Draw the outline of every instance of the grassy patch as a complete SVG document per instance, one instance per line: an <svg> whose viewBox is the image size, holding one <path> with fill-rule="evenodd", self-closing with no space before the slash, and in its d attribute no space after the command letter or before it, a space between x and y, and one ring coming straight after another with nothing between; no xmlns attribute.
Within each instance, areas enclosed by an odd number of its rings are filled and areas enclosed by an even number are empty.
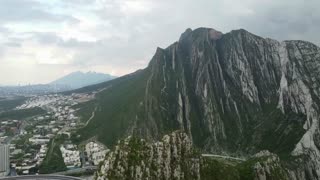
<svg viewBox="0 0 320 180"><path fill-rule="evenodd" d="M12 109L22 104L23 104L23 102L28 98L22 97L17 97L13 98L1 98L0 101L0 112L3 111L11 110Z"/></svg>
<svg viewBox="0 0 320 180"><path fill-rule="evenodd" d="M91 116L96 106L96 102L93 100L91 100L91 101L83 103L78 104L73 107L75 109L81 109L77 111L76 110L76 114L79 118L80 117L81 122L86 123Z"/></svg>
<svg viewBox="0 0 320 180"><path fill-rule="evenodd" d="M207 159L202 159L201 172L201 179L208 180L238 180L240 176L238 171L235 167L235 166L230 165L229 163L223 162L225 160L220 160L205 158Z"/></svg>
<svg viewBox="0 0 320 180"><path fill-rule="evenodd" d="M0 120L4 120L11 119L21 120L26 118L38 115L41 115L46 113L46 111L38 107L34 107L36 108L25 109L17 110L12 110L0 113Z"/></svg>
<svg viewBox="0 0 320 180"><path fill-rule="evenodd" d="M47 174L51 173L64 171L68 169L67 168L64 162L61 151L60 150L60 146L63 142L65 138L64 136L57 136L56 138L50 141L48 150L45 158L39 168L39 173L43 174Z"/></svg>

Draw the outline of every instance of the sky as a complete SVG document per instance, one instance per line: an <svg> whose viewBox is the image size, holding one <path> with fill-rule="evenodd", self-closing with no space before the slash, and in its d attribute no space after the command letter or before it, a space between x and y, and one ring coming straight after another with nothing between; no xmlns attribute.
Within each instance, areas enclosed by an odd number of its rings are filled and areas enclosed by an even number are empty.
<svg viewBox="0 0 320 180"><path fill-rule="evenodd" d="M234 29L242 28L262 37L267 37L279 40L291 40L301 39L320 45L320 37L318 33L320 29L320 0L243 0L239 1L231 0L0 0L0 85L9 85L47 83L74 71L93 71L106 73L117 76L124 75L146 67L158 47L165 48L179 39L180 34L188 28L209 27L226 33Z"/></svg>

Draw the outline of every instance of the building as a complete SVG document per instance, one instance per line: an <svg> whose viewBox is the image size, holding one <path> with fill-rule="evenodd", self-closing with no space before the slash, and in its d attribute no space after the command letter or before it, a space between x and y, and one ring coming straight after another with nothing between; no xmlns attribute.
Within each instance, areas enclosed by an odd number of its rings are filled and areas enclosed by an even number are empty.
<svg viewBox="0 0 320 180"><path fill-rule="evenodd" d="M9 153L10 153L9 150L9 145L0 145L0 177L3 176L7 176L10 172L10 168Z"/></svg>
<svg viewBox="0 0 320 180"><path fill-rule="evenodd" d="M80 152L78 150L74 150L74 148L70 148L70 146L68 145L63 145L61 146L60 147L60 151L61 149L62 156L64 160L65 165L69 168L76 167L80 167L81 163L80 158ZM69 148L71 149L68 149Z"/></svg>
<svg viewBox="0 0 320 180"><path fill-rule="evenodd" d="M97 164L98 166L100 162L104 160L105 157L107 152L109 152L109 150L105 149L104 150L96 151L98 152L93 152L91 155L91 157L93 164L97 166Z"/></svg>
<svg viewBox="0 0 320 180"><path fill-rule="evenodd" d="M45 144L49 143L50 139L49 137L38 135L34 135L33 137L29 138L29 142L33 143L34 144Z"/></svg>
<svg viewBox="0 0 320 180"><path fill-rule="evenodd" d="M89 158L92 162L94 165L98 165L101 161L103 161L107 152L109 152L109 149L108 149L101 144L99 143L94 142L90 142L86 145L85 149L87 153Z"/></svg>

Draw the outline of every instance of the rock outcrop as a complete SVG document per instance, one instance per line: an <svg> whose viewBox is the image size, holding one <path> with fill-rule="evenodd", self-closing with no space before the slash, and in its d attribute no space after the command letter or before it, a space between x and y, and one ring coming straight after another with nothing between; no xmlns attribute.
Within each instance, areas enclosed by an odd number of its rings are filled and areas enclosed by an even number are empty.
<svg viewBox="0 0 320 180"><path fill-rule="evenodd" d="M262 151L254 155L254 157L256 161L253 166L254 172L253 171L254 176L254 180L265 180L269 179L280 180L289 180L288 173L284 167L281 164L279 157L275 154L271 153L268 151Z"/></svg>
<svg viewBox="0 0 320 180"><path fill-rule="evenodd" d="M188 179L193 180L200 179L200 161L199 156L195 155L191 142L187 135L183 133L176 132L169 135L164 136L161 141L154 143L149 143L142 139L130 137L118 142L118 145L115 146L115 150L107 154L106 158L96 175L96 179L133 179L137 180L154 179L164 179L168 180L175 179Z"/></svg>

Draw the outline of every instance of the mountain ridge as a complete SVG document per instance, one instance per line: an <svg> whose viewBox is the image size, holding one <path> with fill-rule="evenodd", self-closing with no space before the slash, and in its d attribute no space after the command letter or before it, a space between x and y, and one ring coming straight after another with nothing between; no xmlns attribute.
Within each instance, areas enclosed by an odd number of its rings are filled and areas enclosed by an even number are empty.
<svg viewBox="0 0 320 180"><path fill-rule="evenodd" d="M92 71L84 72L80 71L76 71L66 75L51 82L48 84L55 85L67 85L74 89L76 89L90 85L95 84L97 84L106 81L116 78L117 77L107 74L94 72Z"/></svg>
<svg viewBox="0 0 320 180"><path fill-rule="evenodd" d="M164 49L158 48L147 68L136 73L102 84L81 89L85 91L92 87L104 89L97 94L93 104L98 108L96 115L85 129L79 131L82 140L96 135L100 141L110 146L114 145L119 138L132 134L151 140L156 140L169 133L178 129L187 133L193 143L204 152L212 152L220 154L251 155L266 149L289 161L293 157L306 156L305 163L300 165L293 173L298 180L308 176L316 180L320 175L319 132L317 124L319 120L318 112L320 105L319 96L320 92L320 48L313 44L303 41L287 41L279 42L275 40L262 38L242 29L223 34L211 28L199 28L182 34L178 41Z"/></svg>

